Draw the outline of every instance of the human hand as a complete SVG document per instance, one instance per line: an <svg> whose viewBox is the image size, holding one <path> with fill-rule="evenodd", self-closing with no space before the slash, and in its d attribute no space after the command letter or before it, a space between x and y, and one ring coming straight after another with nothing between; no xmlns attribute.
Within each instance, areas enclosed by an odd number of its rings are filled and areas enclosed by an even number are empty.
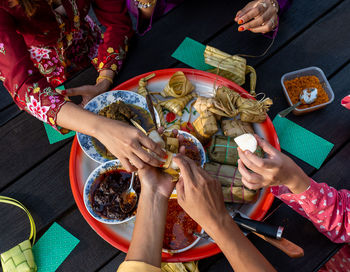
<svg viewBox="0 0 350 272"><path fill-rule="evenodd" d="M168 174L163 172L161 169L153 167L147 165L147 166L142 169L138 171L141 183L141 194L145 194L149 195L155 193L165 197L167 199L169 198L175 186L175 182L172 182L172 177Z"/></svg>
<svg viewBox="0 0 350 272"><path fill-rule="evenodd" d="M245 186L250 189L258 189L263 187L281 185L285 185L294 193L300 193L306 190L310 184L310 179L294 161L281 152L277 150L266 141L255 135L259 146L267 153L267 158L260 158L249 151L243 151L238 147L238 151L240 159L238 161L238 169L242 176L242 181ZM248 171L248 168L254 172Z"/></svg>
<svg viewBox="0 0 350 272"><path fill-rule="evenodd" d="M278 15L277 15L279 8L278 2L275 0L259 0L255 1L250 1L242 10L238 11L236 15L235 20L239 25L238 31L243 31L248 30L255 33L266 33L274 30L278 25Z"/></svg>
<svg viewBox="0 0 350 272"><path fill-rule="evenodd" d="M125 123L100 116L99 121L96 126L95 131L93 136L99 140L111 153L119 159L125 169L131 172L146 167L147 164L158 168L163 162L157 159L144 149L145 148L151 150L161 158L166 158L167 154L162 149L159 145L154 142L142 132L134 127Z"/></svg>
<svg viewBox="0 0 350 272"><path fill-rule="evenodd" d="M188 215L199 224L208 232L219 225L222 220L227 218L228 214L225 207L221 186L220 182L214 179L204 170L200 167L192 160L182 155L177 155L174 159L175 163L180 167L180 178L176 185L177 197L179 205L183 208Z"/></svg>
<svg viewBox="0 0 350 272"><path fill-rule="evenodd" d="M79 87L73 88L69 88L63 91L61 91L61 94L65 96L76 96L81 95L82 97L82 102L79 104L83 107L93 98L98 95L107 91L110 89L111 83L107 80L102 80L94 85L84 85Z"/></svg>

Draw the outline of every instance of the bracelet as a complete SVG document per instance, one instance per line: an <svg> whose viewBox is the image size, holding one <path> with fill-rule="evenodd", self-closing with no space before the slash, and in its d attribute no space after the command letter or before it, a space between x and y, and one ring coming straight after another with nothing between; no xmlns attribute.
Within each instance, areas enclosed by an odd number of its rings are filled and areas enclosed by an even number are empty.
<svg viewBox="0 0 350 272"><path fill-rule="evenodd" d="M145 3L142 1L138 0L134 0L135 7L136 5L139 8L148 8L154 6L156 2L156 0L149 0L149 1Z"/></svg>
<svg viewBox="0 0 350 272"><path fill-rule="evenodd" d="M98 76L96 80L96 84L101 80L107 79L105 80L108 80L112 85L113 83L113 79L112 78L107 76L101 76L103 75L99 76Z"/></svg>

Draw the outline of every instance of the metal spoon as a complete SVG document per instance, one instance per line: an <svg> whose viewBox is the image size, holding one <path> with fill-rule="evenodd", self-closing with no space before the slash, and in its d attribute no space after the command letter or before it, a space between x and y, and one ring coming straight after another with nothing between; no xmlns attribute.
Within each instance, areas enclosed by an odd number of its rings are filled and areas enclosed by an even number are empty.
<svg viewBox="0 0 350 272"><path fill-rule="evenodd" d="M121 209L124 213L128 213L133 210L137 202L138 197L136 192L133 188L133 185L135 177L135 172L132 172L129 188L121 194L121 200L119 203Z"/></svg>
<svg viewBox="0 0 350 272"><path fill-rule="evenodd" d="M282 117L286 117L289 113L302 104L310 104L314 102L316 100L318 92L317 88L309 88L305 89L301 92L299 98L301 100L292 106L278 113L279 116Z"/></svg>

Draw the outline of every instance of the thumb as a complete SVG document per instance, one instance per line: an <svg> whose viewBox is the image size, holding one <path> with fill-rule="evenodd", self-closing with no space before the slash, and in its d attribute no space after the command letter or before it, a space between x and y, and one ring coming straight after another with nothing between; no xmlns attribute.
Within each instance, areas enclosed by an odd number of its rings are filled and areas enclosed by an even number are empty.
<svg viewBox="0 0 350 272"><path fill-rule="evenodd" d="M74 88L69 88L65 90L67 96L76 96L80 95L84 96L89 95L93 93L94 93L95 87L96 86L89 85L85 85L83 86L82 86Z"/></svg>
<svg viewBox="0 0 350 272"><path fill-rule="evenodd" d="M275 155L277 151L272 145L265 140L259 137L258 135L254 134L255 137L258 143L258 144L264 151L265 152L270 155Z"/></svg>

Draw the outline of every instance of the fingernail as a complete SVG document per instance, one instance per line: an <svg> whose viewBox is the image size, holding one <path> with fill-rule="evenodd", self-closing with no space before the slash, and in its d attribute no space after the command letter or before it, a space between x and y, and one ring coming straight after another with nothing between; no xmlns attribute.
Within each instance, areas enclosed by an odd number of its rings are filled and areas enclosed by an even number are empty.
<svg viewBox="0 0 350 272"><path fill-rule="evenodd" d="M165 154L164 159L167 159L168 158L168 154Z"/></svg>
<svg viewBox="0 0 350 272"><path fill-rule="evenodd" d="M66 95L67 93L67 91L63 90L61 92L62 95Z"/></svg>
<svg viewBox="0 0 350 272"><path fill-rule="evenodd" d="M238 24L243 24L243 20L241 18L238 22Z"/></svg>
<svg viewBox="0 0 350 272"><path fill-rule="evenodd" d="M164 165L165 164L160 164L160 168L162 168Z"/></svg>
<svg viewBox="0 0 350 272"><path fill-rule="evenodd" d="M243 152L247 155L251 154L251 152L247 150Z"/></svg>
<svg viewBox="0 0 350 272"><path fill-rule="evenodd" d="M238 30L240 32L244 31L244 27L239 27Z"/></svg>

